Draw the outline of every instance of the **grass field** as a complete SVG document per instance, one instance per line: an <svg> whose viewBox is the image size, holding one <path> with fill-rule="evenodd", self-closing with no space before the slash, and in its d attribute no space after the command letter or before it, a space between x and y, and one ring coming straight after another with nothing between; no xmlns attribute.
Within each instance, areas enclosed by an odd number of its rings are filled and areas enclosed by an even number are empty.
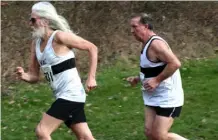
<svg viewBox="0 0 218 140"><path fill-rule="evenodd" d="M98 88L90 93L87 97L86 107L85 107L88 123L93 134L97 140L145 140L143 129L144 120L143 103L139 86L132 88L122 79L124 78L138 73L138 68L134 67L130 68L130 63L122 63L120 62L115 65L101 70L98 74L97 78L98 84ZM177 118L171 130L184 136L192 140L218 140L218 58L211 59L193 60L184 62L181 71L185 96L185 104L180 118ZM1 103L2 112L1 121L1 140L35 140L34 128L40 119L43 112L47 110L54 99L51 99L52 95L46 83L41 83L34 85L26 84L22 82L10 87L14 93L9 96L3 96ZM63 125L51 136L55 140L74 140L75 138L73 134Z"/></svg>

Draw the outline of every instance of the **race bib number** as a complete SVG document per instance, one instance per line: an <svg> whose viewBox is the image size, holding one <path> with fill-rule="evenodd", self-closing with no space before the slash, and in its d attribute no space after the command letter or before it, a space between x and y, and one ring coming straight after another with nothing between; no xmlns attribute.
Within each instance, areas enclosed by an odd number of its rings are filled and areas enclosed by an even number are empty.
<svg viewBox="0 0 218 140"><path fill-rule="evenodd" d="M51 67L50 65L45 65L41 66L41 68L45 76L46 80L50 83L54 81L54 79Z"/></svg>

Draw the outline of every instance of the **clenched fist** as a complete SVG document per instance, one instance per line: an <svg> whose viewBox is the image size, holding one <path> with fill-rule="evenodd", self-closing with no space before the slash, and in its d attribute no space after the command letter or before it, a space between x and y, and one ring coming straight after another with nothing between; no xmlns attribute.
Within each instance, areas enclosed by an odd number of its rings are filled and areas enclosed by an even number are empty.
<svg viewBox="0 0 218 140"><path fill-rule="evenodd" d="M16 70L16 72L15 72L17 76L15 77L18 79L23 80L24 79L24 75L25 73L23 68L21 67L17 67Z"/></svg>

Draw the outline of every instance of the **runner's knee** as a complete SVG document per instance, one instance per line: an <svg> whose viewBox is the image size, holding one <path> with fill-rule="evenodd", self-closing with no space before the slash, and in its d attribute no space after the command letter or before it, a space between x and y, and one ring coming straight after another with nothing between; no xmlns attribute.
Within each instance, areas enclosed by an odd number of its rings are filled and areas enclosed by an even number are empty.
<svg viewBox="0 0 218 140"><path fill-rule="evenodd" d="M93 136L91 135L93 134L84 133L82 134L77 135L78 139L81 140L95 140Z"/></svg>
<svg viewBox="0 0 218 140"><path fill-rule="evenodd" d="M152 131L152 138L156 140L167 140L168 139L167 134L168 133L162 132Z"/></svg>
<svg viewBox="0 0 218 140"><path fill-rule="evenodd" d="M41 124L38 124L35 130L36 136L39 138L46 138L50 137L50 136L49 132L48 134L45 128L43 128Z"/></svg>
<svg viewBox="0 0 218 140"><path fill-rule="evenodd" d="M152 132L150 128L145 128L144 132L146 137L151 138L152 136Z"/></svg>

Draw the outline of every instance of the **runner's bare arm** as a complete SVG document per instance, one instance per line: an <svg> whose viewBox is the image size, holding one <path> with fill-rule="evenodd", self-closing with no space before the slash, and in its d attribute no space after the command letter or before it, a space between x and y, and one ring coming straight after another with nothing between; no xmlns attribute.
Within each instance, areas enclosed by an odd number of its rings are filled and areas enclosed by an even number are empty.
<svg viewBox="0 0 218 140"><path fill-rule="evenodd" d="M87 88L90 88L87 90L89 90L96 86L96 81L94 80L96 75L97 63L97 57L98 51L96 46L92 43L72 33L69 33L60 31L56 34L55 38L57 41L58 42L63 44L70 48L70 49L75 48L82 50L85 50L89 52L90 61L90 65L89 70Z"/></svg>
<svg viewBox="0 0 218 140"><path fill-rule="evenodd" d="M171 48L170 50L167 44L166 46L166 43L160 40L154 40L151 45L152 45L151 47L155 53L156 54L156 58L163 62L165 62L167 64L165 68L156 78L156 79L160 82L166 79L172 75L175 71L181 67L181 62L179 60L171 50Z"/></svg>
<svg viewBox="0 0 218 140"><path fill-rule="evenodd" d="M39 71L40 71L39 69L40 67L38 62L36 58L35 48L35 44L33 41L31 48L31 52L30 63L29 67L28 72L24 72L23 68L21 67L17 67L16 69L16 73L18 76L18 78L26 82L31 83L36 83L39 79Z"/></svg>

